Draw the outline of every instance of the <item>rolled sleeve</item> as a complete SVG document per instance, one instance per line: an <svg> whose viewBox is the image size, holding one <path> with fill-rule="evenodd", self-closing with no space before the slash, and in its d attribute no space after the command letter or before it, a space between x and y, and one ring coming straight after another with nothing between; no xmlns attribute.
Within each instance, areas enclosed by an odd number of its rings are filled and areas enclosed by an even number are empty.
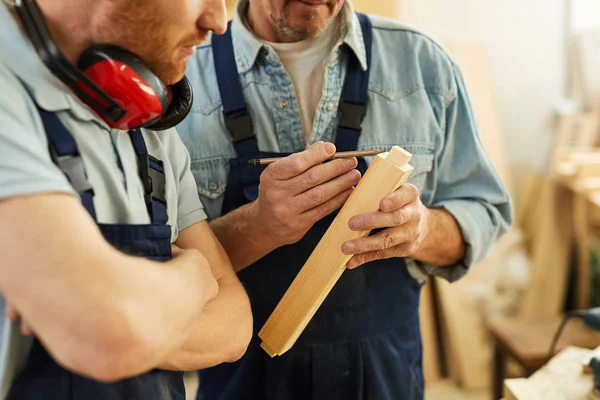
<svg viewBox="0 0 600 400"><path fill-rule="evenodd" d="M461 278L477 263L487 257L497 240L513 225L513 207L511 199L506 188L488 159L479 136L478 128L462 75L458 67L454 64L455 95L450 97L446 108L445 123L445 142L436 158L436 168L438 172L437 186L431 208L444 209L454 217L459 227L466 246L466 252L463 260L454 266L444 267L423 263L419 263L429 274L441 277L451 282Z"/></svg>

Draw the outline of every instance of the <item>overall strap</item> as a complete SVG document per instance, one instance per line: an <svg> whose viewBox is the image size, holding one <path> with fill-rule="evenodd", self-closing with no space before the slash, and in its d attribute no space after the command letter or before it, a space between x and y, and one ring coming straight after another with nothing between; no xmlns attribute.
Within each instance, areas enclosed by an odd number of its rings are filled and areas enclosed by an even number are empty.
<svg viewBox="0 0 600 400"><path fill-rule="evenodd" d="M53 161L65 175L74 189L79 194L82 204L95 221L96 219L96 213L93 199L94 195L94 191L88 179L84 163L77 146L76 142L55 113L38 108L48 140L51 157Z"/></svg>
<svg viewBox="0 0 600 400"><path fill-rule="evenodd" d="M340 112L336 145L338 151L352 151L357 149L358 141L362 130L361 125L366 114L367 110L368 87L371 63L372 43L372 25L368 16L357 12L357 16L360 22L367 60L367 68L364 72L357 57L352 53L349 60L345 82L339 107Z"/></svg>
<svg viewBox="0 0 600 400"><path fill-rule="evenodd" d="M216 76L223 108L223 114L226 127L232 136L234 146L239 156L258 152L258 147L256 137L254 132L252 118L248 110L243 96L243 92L235 59L230 22L227 31L222 35L213 35L212 40L212 46Z"/></svg>
<svg viewBox="0 0 600 400"><path fill-rule="evenodd" d="M143 135L140 129L129 130L129 135L136 153L138 160L139 175L143 185L145 201L147 209L153 224L159 224L163 225L168 222L168 218L166 196L166 182L163 162L149 154L145 143Z"/></svg>

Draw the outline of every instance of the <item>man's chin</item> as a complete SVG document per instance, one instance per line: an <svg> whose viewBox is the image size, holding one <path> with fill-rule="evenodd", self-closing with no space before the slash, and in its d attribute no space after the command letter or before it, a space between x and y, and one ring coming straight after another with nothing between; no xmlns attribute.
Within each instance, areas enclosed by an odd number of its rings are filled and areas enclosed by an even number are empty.
<svg viewBox="0 0 600 400"><path fill-rule="evenodd" d="M297 40L302 40L313 39L320 36L324 32L327 27L327 23L319 21L311 21L307 23L306 22L288 26L293 33Z"/></svg>
<svg viewBox="0 0 600 400"><path fill-rule="evenodd" d="M172 85L180 81L184 77L187 65L187 59L186 59L175 64L171 64L168 66L163 66L157 69L156 75L158 76L161 81L167 85Z"/></svg>

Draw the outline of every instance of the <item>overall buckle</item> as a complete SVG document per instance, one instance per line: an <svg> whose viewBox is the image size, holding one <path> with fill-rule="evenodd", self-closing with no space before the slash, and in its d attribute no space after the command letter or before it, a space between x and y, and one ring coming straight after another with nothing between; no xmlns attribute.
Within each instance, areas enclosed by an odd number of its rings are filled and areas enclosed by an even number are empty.
<svg viewBox="0 0 600 400"><path fill-rule="evenodd" d="M364 104L359 104L347 102L344 101L340 103L339 110L340 117L339 120L339 126L343 128L355 130L361 132L362 130L361 125L367 112L367 106Z"/></svg>

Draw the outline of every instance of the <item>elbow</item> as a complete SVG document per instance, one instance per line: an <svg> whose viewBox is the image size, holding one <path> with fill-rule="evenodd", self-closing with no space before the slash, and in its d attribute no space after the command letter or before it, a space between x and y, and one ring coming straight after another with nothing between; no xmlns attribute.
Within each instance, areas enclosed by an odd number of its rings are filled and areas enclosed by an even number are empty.
<svg viewBox="0 0 600 400"><path fill-rule="evenodd" d="M104 383L111 383L138 375L151 370L157 362L157 358L162 353L154 341L138 329L131 329L131 325L123 321L112 321L111 323L101 324L102 328L98 328L93 335L84 335L77 341L77 337L69 343L63 357L56 357L57 361L66 368L91 379Z"/></svg>
<svg viewBox="0 0 600 400"><path fill-rule="evenodd" d="M248 304L247 310L241 319L241 323L236 323L235 330L236 334L229 355L227 362L232 363L236 362L242 358L246 352L253 336L253 320L250 305Z"/></svg>
<svg viewBox="0 0 600 400"><path fill-rule="evenodd" d="M140 363L133 359L129 358L132 354L131 350L121 355L115 346L101 346L85 349L81 347L64 356L61 361L57 356L57 361L65 368L93 380L104 383L113 383L120 380L132 377L144 372Z"/></svg>
<svg viewBox="0 0 600 400"><path fill-rule="evenodd" d="M251 340L252 336L252 329L250 329L249 333L244 335L237 340L235 344L232 348L230 352L229 356L226 362L230 363L234 363L240 360L245 354L247 350Z"/></svg>
<svg viewBox="0 0 600 400"><path fill-rule="evenodd" d="M148 362L149 356L148 352L141 343L137 343L132 340L127 342L102 344L86 349L81 349L73 352L73 354L68 355L63 366L77 373L99 382L106 383L113 383L117 381L135 376L150 370L151 366Z"/></svg>

